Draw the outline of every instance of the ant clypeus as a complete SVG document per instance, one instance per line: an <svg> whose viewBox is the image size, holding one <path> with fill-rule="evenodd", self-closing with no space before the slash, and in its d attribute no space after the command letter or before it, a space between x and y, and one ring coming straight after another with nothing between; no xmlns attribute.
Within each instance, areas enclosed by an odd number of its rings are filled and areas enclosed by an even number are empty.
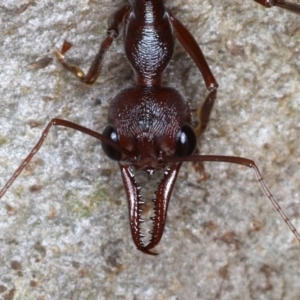
<svg viewBox="0 0 300 300"><path fill-rule="evenodd" d="M128 4L124 5L115 12L109 19L107 34L87 74L78 67L65 62L64 55L72 45L65 41L61 51L56 52L57 58L62 65L84 83L93 84L99 76L105 54L114 40L119 34L119 27L123 25L125 53L135 73L135 86L121 89L111 102L108 114L108 124L101 134L68 121L55 118L50 121L37 144L8 181L0 192L1 198L4 194L39 149L47 136L51 126L64 126L80 131L101 140L103 149L108 157L119 162L122 177L128 200L130 225L133 240L137 248L146 254L156 254L150 251L158 244L163 234L170 196L182 163L189 161L201 164L205 161L225 162L243 165L254 169L259 183L265 194L299 241L299 234L268 189L254 161L246 158L229 156L213 155L193 155L197 144L197 137L200 137L207 127L212 109L216 98L218 85L208 65L202 52L194 38L179 20L169 10L164 7L163 0L133 0ZM188 103L176 89L162 86L162 74L172 57L174 46L174 35L190 56L202 74L209 93L198 112L200 124L197 128L193 129L191 125L191 113ZM145 244L141 232L141 215L143 204L140 188L135 180L135 170L143 170L151 175L157 170L164 170L164 178L159 182L154 201L155 208L150 242ZM278 6L300 14L300 5L288 3L284 1L268 1L254 0L265 7Z"/></svg>

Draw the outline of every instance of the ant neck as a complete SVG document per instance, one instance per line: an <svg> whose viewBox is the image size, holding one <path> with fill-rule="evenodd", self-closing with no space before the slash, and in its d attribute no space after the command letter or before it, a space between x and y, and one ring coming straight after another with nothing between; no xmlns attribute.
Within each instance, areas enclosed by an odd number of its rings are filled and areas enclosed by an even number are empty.
<svg viewBox="0 0 300 300"><path fill-rule="evenodd" d="M137 21L144 24L150 24L159 23L164 19L165 15L165 7L163 1L164 0L133 0L133 5L132 3L133 9L133 13Z"/></svg>

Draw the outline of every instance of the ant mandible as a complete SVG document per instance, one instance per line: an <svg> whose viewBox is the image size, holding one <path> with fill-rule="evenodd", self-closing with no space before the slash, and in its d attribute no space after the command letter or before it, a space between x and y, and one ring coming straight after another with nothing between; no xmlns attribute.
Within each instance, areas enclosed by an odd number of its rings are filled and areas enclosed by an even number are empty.
<svg viewBox="0 0 300 300"><path fill-rule="evenodd" d="M52 126L64 126L83 132L100 140L105 154L113 160L118 161L127 196L131 234L137 249L147 254L157 254L150 251L160 242L164 229L170 196L182 163L188 161L195 162L200 164L205 161L213 161L233 163L246 166L254 169L259 183L264 192L300 243L300 236L267 187L255 162L247 158L216 155L194 155L198 139L205 130L208 124L217 93L218 84L211 71L199 46L191 34L186 28L164 5L162 0L131 0L129 4L124 5L111 15L108 22L107 36L102 43L86 76L78 66L71 65L65 61L64 55L72 45L65 41L61 51L55 52L59 62L85 84L93 84L99 76L105 54L119 34L119 27L123 25L124 45L126 56L135 73L135 86L120 90L111 102L108 114L108 123L102 134L65 120L54 118L48 124L38 142L23 162L8 181L0 192L0 199L40 148ZM174 49L174 35L192 59L200 71L204 79L208 94L198 114L200 125L194 130L191 125L191 113L188 103L176 89L162 86L162 74L172 57ZM150 241L146 244L143 240L141 229L142 220L141 216L143 203L140 188L135 179L135 170L142 170L151 175L157 170L164 170L164 178L159 182L154 201L155 209ZM300 13L300 5L286 2L282 0L253 0L266 7L277 6L287 9L296 13Z"/></svg>

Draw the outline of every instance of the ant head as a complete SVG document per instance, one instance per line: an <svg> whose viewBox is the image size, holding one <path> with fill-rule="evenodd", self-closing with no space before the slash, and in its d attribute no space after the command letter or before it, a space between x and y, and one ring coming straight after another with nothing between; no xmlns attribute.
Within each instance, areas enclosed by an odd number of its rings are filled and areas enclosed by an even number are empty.
<svg viewBox="0 0 300 300"><path fill-rule="evenodd" d="M121 91L115 96L110 105L108 116L108 125L103 132L102 147L107 156L119 162L122 177L128 200L131 231L133 240L138 249L147 254L155 254L149 251L158 244L162 236L166 218L168 204L182 161L194 152L196 145L196 136L191 126L191 114L188 104L178 91L172 88L156 86L151 87L135 86ZM141 169L151 175L157 170L163 170L163 176L158 180L153 201L154 205L153 225L149 242L145 244L141 231L143 198L140 186L135 177L135 171Z"/></svg>
<svg viewBox="0 0 300 300"><path fill-rule="evenodd" d="M102 147L107 156L122 163L133 165L136 169L142 169L150 173L154 171L165 167L164 157L177 156L185 156L190 155L194 152L197 140L194 132L191 126L191 116L189 107L187 103L177 90L167 87L145 87L140 86L124 89L119 92L111 102L108 119L108 124L102 134L107 137L118 145L128 153L125 154L103 142Z"/></svg>

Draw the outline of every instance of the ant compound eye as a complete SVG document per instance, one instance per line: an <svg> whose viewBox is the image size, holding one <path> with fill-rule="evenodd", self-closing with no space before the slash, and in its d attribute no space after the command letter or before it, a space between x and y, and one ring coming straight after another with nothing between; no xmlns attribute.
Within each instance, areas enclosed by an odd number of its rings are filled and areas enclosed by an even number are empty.
<svg viewBox="0 0 300 300"><path fill-rule="evenodd" d="M104 142L101 141L101 145L104 152L110 159L118 161L121 160L122 155L119 151L108 145ZM116 130L113 126L109 125L108 126L107 125L102 133L103 135L113 141L113 142L118 143L118 138Z"/></svg>
<svg viewBox="0 0 300 300"><path fill-rule="evenodd" d="M175 154L177 156L187 156L193 154L195 150L197 142L197 139L194 131L190 125L184 125L179 132L177 138L177 142Z"/></svg>

